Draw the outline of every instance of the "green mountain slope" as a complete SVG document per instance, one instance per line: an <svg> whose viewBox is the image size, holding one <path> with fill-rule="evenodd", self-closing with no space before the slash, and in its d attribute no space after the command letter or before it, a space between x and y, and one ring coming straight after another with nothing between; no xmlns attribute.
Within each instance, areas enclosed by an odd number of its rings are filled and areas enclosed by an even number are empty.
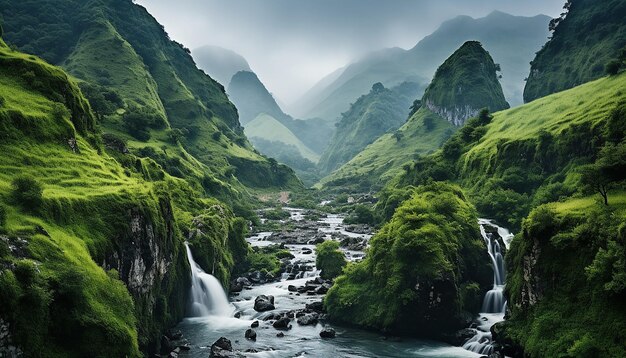
<svg viewBox="0 0 626 358"><path fill-rule="evenodd" d="M342 115L342 119L336 124L336 130L328 147L323 154L319 164L320 170L324 173L328 173L338 168L348 161L383 134L398 129L405 121L409 113L412 102L420 93L422 87L414 83L405 83L391 89L387 89L379 83L374 85L370 93L361 97Z"/></svg>
<svg viewBox="0 0 626 358"><path fill-rule="evenodd" d="M246 190L240 183L250 187L286 187L298 185L295 176L285 167L276 166L255 152L246 139L238 120L236 109L228 99L222 86L197 68L187 49L170 39L161 26L144 8L127 1L106 0L98 2L35 0L20 1L2 0L0 8L5 21L5 39L22 49L42 56L53 63L61 65L77 78L100 118L103 129L110 137L127 141L131 152L153 158L172 175L193 175L210 178L211 186L223 187L213 193L219 195L227 190L235 196ZM264 173L266 179L259 182L257 173Z"/></svg>
<svg viewBox="0 0 626 358"><path fill-rule="evenodd" d="M604 78L536 100L524 106L471 120L435 154L418 160L384 190L379 207L389 218L401 200L411 194L411 187L439 180L453 180L466 188L480 215L497 219L520 233L513 241L507 257L508 278L507 283L510 312L509 320L498 329L500 342L514 343L532 357L553 356L563 354L571 356L621 356L626 352L621 340L626 312L622 299L626 291L621 278L626 274L626 268L620 261L624 252L623 229L626 218L626 195L624 191L626 176L626 93L622 90L626 84L626 73L617 76Z"/></svg>
<svg viewBox="0 0 626 358"><path fill-rule="evenodd" d="M366 191L379 189L390 179L397 175L403 170L403 166L417 157L425 155L439 148L452 133L470 117L476 114L479 108L490 106L495 109L508 108L496 75L496 67L489 55L478 42L471 41L464 44L456 51L439 67L431 84L426 90L420 104L416 103L414 110L419 109L396 133L384 135L377 140L336 171L320 181L321 186L327 188L338 187L347 185L351 190Z"/></svg>
<svg viewBox="0 0 626 358"><path fill-rule="evenodd" d="M512 106L523 103L522 96L524 80L528 75L530 62L549 36L548 25L550 18L543 15L528 17L515 16L496 11L485 17L476 19L466 16L460 16L443 23L435 32L421 40L410 51L396 48L379 51L363 58L344 69L339 76L333 74L331 84L326 84L323 90L318 86L291 107L301 109L293 113L302 118L320 117L329 120L337 120L342 112L348 109L350 103L360 96L367 93L373 83L380 82L387 87L392 87L405 81L413 81L426 84L432 78L438 66L466 41L473 40L480 41L502 68L502 85L506 98Z"/></svg>
<svg viewBox="0 0 626 358"><path fill-rule="evenodd" d="M254 143L255 138L259 138L271 141L275 141L284 143L288 145L292 145L296 147L301 156L315 163L319 160L319 155L314 152L303 143L286 127L277 120L268 114L259 114L254 120L247 124L244 131L250 140Z"/></svg>
<svg viewBox="0 0 626 358"><path fill-rule="evenodd" d="M620 0L603 1L585 0L571 0L567 2L564 18L558 18L552 39L538 52L536 57L531 63L531 70L524 91L524 100L528 102L547 95L567 89L598 78L605 74L605 66L609 61L618 56L620 50L626 46L626 1Z"/></svg>
<svg viewBox="0 0 626 358"><path fill-rule="evenodd" d="M455 130L454 126L444 119L425 108L421 108L401 127L393 133L384 134L349 161L337 170L322 179L316 186L326 189L337 188L353 192L367 192L380 189L391 179L400 173L404 164L408 164L412 160L421 155L425 155L439 148Z"/></svg>
<svg viewBox="0 0 626 358"><path fill-rule="evenodd" d="M456 51L437 69L435 76L422 97L422 104L434 112L445 118L456 126L462 125L465 120L476 115L481 108L487 108L492 111L497 111L509 108L496 74L499 68L494 63L489 53L485 51L480 43L475 41L468 41Z"/></svg>

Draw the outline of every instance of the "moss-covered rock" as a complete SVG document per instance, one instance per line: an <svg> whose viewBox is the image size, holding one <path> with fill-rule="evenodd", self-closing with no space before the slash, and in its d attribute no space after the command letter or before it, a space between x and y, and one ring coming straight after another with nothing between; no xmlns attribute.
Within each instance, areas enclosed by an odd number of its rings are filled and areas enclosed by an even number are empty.
<svg viewBox="0 0 626 358"><path fill-rule="evenodd" d="M446 184L435 184L414 189L410 198L399 207L392 218L371 240L371 246L364 261L346 266L344 275L339 276L325 299L325 305L332 319L366 327L422 336L439 337L463 326L465 312L477 313L475 304L464 305L479 299L488 287L491 273L478 227L475 210L458 187ZM469 289L477 285L479 289Z"/></svg>

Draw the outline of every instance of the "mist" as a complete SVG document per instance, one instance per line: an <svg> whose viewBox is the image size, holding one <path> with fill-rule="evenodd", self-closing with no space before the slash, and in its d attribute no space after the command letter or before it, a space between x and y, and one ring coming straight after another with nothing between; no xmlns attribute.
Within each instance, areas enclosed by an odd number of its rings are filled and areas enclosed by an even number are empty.
<svg viewBox="0 0 626 358"><path fill-rule="evenodd" d="M192 49L205 45L215 45L230 49L244 56L261 79L280 102L292 103L324 76L346 65L371 51L391 47L411 48L422 38L432 32L444 21L459 15L483 17L496 9L515 15L530 16L541 14L557 17L565 0L531 0L527 1L499 0L470 1L458 0L417 1L411 0L380 1L372 0L327 0L309 1L275 0L260 1L254 0L184 0L174 2L170 0L139 0L138 3L146 7L165 27L171 38Z"/></svg>

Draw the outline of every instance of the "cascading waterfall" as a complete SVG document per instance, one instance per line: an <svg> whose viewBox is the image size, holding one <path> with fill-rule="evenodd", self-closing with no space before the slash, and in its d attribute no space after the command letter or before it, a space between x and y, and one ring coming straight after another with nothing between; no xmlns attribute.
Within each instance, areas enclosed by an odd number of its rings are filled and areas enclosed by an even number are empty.
<svg viewBox="0 0 626 358"><path fill-rule="evenodd" d="M189 313L191 317L216 316L231 316L233 309L228 300L225 292L219 281L213 276L203 271L195 262L188 244L185 243L188 261L190 265L192 278L191 293L191 300L189 308Z"/></svg>
<svg viewBox="0 0 626 358"><path fill-rule="evenodd" d="M487 292L484 298L482 308L480 315L480 321L483 322L476 330L476 335L466 342L462 347L476 353L487 355L493 351L490 329L493 324L503 320L506 308L506 304L503 293L506 277L501 246L495 235L486 232L485 226L491 226L497 229L499 235L507 246L513 236L506 229L499 227L488 220L480 219L479 222L481 234L485 242L489 256L493 266L494 271L493 288Z"/></svg>

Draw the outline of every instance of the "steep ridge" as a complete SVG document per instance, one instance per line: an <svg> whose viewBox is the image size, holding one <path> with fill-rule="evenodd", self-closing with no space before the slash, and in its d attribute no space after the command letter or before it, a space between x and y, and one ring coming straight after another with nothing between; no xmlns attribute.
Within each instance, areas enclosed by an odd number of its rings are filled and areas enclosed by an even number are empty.
<svg viewBox="0 0 626 358"><path fill-rule="evenodd" d="M382 84L376 83L369 94L362 96L343 114L341 119L336 125L336 130L328 147L323 154L319 164L320 170L324 173L328 173L336 169L348 161L383 134L396 130L404 123L410 111L410 107L414 99L421 94L423 87L415 83L404 83L391 89L387 89Z"/></svg>
<svg viewBox="0 0 626 358"><path fill-rule="evenodd" d="M394 48L376 52L350 65L322 91L317 85L315 90L298 101L299 112L293 112L298 116L304 118L320 117L329 120L337 120L340 114L348 109L350 103L360 96L367 93L373 83L380 82L387 87L392 87L404 81L412 81L427 83L439 65L466 41L475 40L482 43L502 69L502 86L507 100L513 105L521 105L524 80L528 75L529 63L547 39L549 34L548 27L549 17L542 15L531 17L515 16L496 11L485 17L476 19L466 16L460 16L443 23L435 32L421 40L410 50Z"/></svg>
<svg viewBox="0 0 626 358"><path fill-rule="evenodd" d="M623 227L626 216L625 173L626 129L626 74L621 74L601 79L536 100L528 104L491 115L484 113L472 119L445 144L440 151L417 160L383 190L378 207L385 217L391 218L396 207L412 194L415 187L445 180L460 183L482 216L493 217L520 232L513 240L506 258L508 276L505 288L508 301L507 321L492 327L492 334L506 355L513 356L524 353L531 357L555 356L563 354L570 356L621 356L626 353L622 341L626 311L623 302L625 290L621 279L626 271L619 258L624 252Z"/></svg>
<svg viewBox="0 0 626 358"><path fill-rule="evenodd" d="M499 68L493 61L489 53L485 51L480 43L475 41L469 41L464 44L447 59L437 70L433 79L422 98L422 105L457 126L463 125L465 120L476 115L481 108L487 108L493 112L510 108L506 101L496 74Z"/></svg>
<svg viewBox="0 0 626 358"><path fill-rule="evenodd" d="M192 55L199 68L205 71L211 77L226 87L230 82L233 76L240 71L251 71L250 66L246 59L234 51L217 46L207 46L209 45L192 50Z"/></svg>
<svg viewBox="0 0 626 358"><path fill-rule="evenodd" d="M618 56L621 49L626 46L626 1L620 0L604 1L600 2L591 0L568 0L564 7L564 12L561 16L550 23L554 31L550 41L545 44L531 63L531 70L524 91L524 101L528 102L547 95L564 90L601 77L605 74L605 67L610 61Z"/></svg>
<svg viewBox="0 0 626 358"><path fill-rule="evenodd" d="M162 26L143 8L128 0L118 1L108 0L96 2L33 0L24 1L2 0L1 9L5 22L6 40L62 66L81 81L81 86L92 103L109 138L127 141L129 150L144 157L151 157L173 175L196 176L199 182L206 178L207 189L224 198L241 196L245 189L240 183L250 187L281 187L298 186L298 181L288 168L279 166L256 153L245 137L239 123L236 109L228 99L222 86L197 69L187 49L169 39ZM33 15L39 15L39 24L35 28ZM266 179L261 182L256 178L262 172ZM225 197L225 191L233 194Z"/></svg>
<svg viewBox="0 0 626 358"><path fill-rule="evenodd" d="M341 187L347 185L352 190L368 192L382 188L386 182L400 173L404 165L418 157L438 149L466 119L477 113L479 108L490 106L496 110L508 107L496 76L496 67L488 53L477 42L471 41L464 44L441 65L421 101L415 103L412 117L399 129L393 133L385 134L336 171L320 181L319 185L325 188Z"/></svg>

